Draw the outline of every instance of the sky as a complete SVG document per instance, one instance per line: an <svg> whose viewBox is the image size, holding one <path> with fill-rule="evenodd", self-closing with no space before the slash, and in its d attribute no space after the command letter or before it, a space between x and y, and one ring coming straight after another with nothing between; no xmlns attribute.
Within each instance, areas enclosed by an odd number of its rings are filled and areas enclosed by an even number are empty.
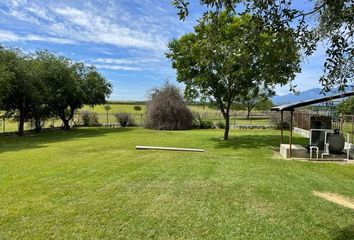
<svg viewBox="0 0 354 240"><path fill-rule="evenodd" d="M180 21L177 15L177 11L171 4L171 0L58 0L54 1L32 0L0 0L0 44L9 47L17 47L26 52L31 52L41 49L46 49L80 62L95 66L113 85L113 92L109 99L114 100L146 100L151 89L160 86L166 81L175 82L176 72L172 69L170 60L165 57L168 42L185 34L192 31L204 9L198 5L198 1L192 1L189 16L186 21ZM302 91L316 87L320 87L319 81L325 56L322 46L314 55L304 60L301 73L297 75L294 84L298 85L297 90ZM289 86L280 87L276 88L277 95L289 94ZM184 85L179 85L182 89Z"/></svg>

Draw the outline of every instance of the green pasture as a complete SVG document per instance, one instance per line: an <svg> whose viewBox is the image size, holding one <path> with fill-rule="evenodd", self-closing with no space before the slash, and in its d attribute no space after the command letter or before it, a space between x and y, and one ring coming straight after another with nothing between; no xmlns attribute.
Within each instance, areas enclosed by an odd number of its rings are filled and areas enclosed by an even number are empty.
<svg viewBox="0 0 354 240"><path fill-rule="evenodd" d="M286 161L273 154L279 145L279 132L275 130L232 130L230 142L221 140L223 130L155 131L138 128L81 128L68 131L50 131L35 135L27 133L26 137L0 136L0 239L354 239L354 211L314 196L313 191L338 193L354 200L354 165L292 161ZM136 145L200 148L206 149L204 153L154 151L135 151ZM296 137L295 142L305 144L308 140Z"/></svg>

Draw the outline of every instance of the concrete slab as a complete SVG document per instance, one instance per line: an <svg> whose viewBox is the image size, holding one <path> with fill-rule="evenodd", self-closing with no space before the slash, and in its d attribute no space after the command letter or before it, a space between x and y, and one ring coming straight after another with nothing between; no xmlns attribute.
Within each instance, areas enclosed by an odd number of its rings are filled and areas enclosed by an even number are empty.
<svg viewBox="0 0 354 240"><path fill-rule="evenodd" d="M297 158L308 158L309 156L309 155L306 148L300 145L296 144L292 144L292 157ZM288 144L281 144L280 147L280 154L285 158L289 158L290 154L290 145Z"/></svg>

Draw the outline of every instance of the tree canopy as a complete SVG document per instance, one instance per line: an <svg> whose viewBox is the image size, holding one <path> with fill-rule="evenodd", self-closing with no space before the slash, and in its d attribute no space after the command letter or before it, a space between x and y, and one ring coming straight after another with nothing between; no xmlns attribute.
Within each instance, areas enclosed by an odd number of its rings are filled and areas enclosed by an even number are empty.
<svg viewBox="0 0 354 240"><path fill-rule="evenodd" d="M246 110L247 112L247 119L249 119L251 114L252 110L256 109L261 110L268 110L273 106L272 101L268 98L274 95L275 94L271 91L272 92L265 91L259 88L259 86L255 86L254 88L249 89L248 93L237 98L236 99L236 107L237 107L242 110Z"/></svg>
<svg viewBox="0 0 354 240"><path fill-rule="evenodd" d="M33 54L25 54L16 49L9 49L0 47L0 91L1 95L0 102L0 110L5 111L7 115L15 117L19 119L19 134L23 136L24 123L27 118L34 118L36 125L36 129L40 129L41 123L46 117L55 116L59 117L63 122L66 129L70 128L69 122L72 118L76 110L84 105L102 104L111 92L112 88L111 84L93 67L85 65L81 63L76 63L69 59L46 51L40 51Z"/></svg>
<svg viewBox="0 0 354 240"><path fill-rule="evenodd" d="M272 89L275 84L286 84L294 78L296 73L299 69L300 57L298 51L299 49L295 41L293 31L287 30L276 32L265 27L261 18L249 15L236 16L229 12L222 12L216 16L208 14L203 17L195 28L195 32L183 36L170 42L169 47L170 51L167 55L172 61L172 65L177 71L177 80L186 84L185 92L186 96L191 99L208 97L221 111L226 123L224 139L228 139L229 127L229 114L230 108L236 97L247 95L249 90L259 86L265 89Z"/></svg>
<svg viewBox="0 0 354 240"><path fill-rule="evenodd" d="M328 91L335 86L342 90L349 84L353 82L354 78L354 0L329 0L303 1L302 5L300 1L282 0L275 0L271 1L259 0L199 0L200 4L208 7L207 12L210 12L217 16L219 12L224 10L230 12L241 15L247 13L257 16L263 20L265 27L270 28L275 31L287 31L292 30L296 36L296 41L302 48L303 55L311 55L316 50L319 43L326 43L326 61L324 64L324 73L320 80L323 86L323 91ZM189 13L189 0L174 0L173 3L179 11L179 15L181 19L185 19Z"/></svg>

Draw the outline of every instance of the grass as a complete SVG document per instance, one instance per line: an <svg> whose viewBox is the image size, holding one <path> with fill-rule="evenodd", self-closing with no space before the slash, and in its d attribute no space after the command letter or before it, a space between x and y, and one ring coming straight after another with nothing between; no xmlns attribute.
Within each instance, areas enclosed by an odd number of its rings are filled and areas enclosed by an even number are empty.
<svg viewBox="0 0 354 240"><path fill-rule="evenodd" d="M112 114L121 112L130 114L135 121L139 125L143 125L145 117L146 109L146 105L141 102L113 102L115 101L109 103L111 108L108 115L108 123L117 123L117 118ZM238 111L236 116L232 112L230 119L230 123L233 125L269 125L270 123L269 118L265 117L257 117L249 119L246 119L246 111ZM212 121L215 123L220 122L224 122L222 115L215 109L209 106L195 105L190 105L189 107L192 112L198 112L202 118L202 119ZM82 110L88 110L96 112L98 116L99 123L107 123L107 113L103 105L95 105L94 107L88 106L84 106ZM0 133L5 132L16 132L18 129L18 123L16 119L7 118L5 122L5 129L3 126L3 120L4 119L0 118ZM61 120L57 118L58 119L50 119L45 122L45 128L47 128L51 125L58 127L62 126ZM31 130L31 125L29 121L25 125L25 130ZM137 111L133 108L136 106L140 106L142 110ZM258 114L260 113L254 110L253 114Z"/></svg>
<svg viewBox="0 0 354 240"><path fill-rule="evenodd" d="M273 149L279 145L279 131L265 130L232 131L230 142L221 141L222 130L154 131L137 128L119 129L83 128L69 131L54 131L21 138L14 136L0 137L0 239L354 239L354 211L313 196L312 191L331 192L354 198L354 165L324 164L282 160L273 157ZM136 151L134 145L145 145L204 148L206 153L150 151ZM306 139L296 138L295 142L304 143Z"/></svg>

